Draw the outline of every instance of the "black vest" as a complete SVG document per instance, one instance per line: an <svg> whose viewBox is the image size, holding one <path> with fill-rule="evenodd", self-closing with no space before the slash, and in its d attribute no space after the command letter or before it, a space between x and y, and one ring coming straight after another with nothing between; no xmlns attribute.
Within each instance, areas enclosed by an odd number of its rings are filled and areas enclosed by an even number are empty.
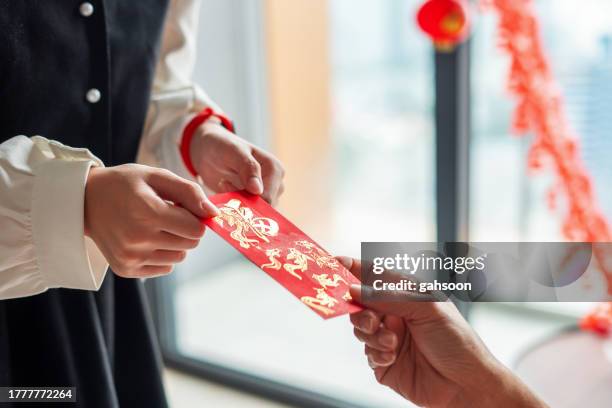
<svg viewBox="0 0 612 408"><path fill-rule="evenodd" d="M166 8L166 0L143 0L133 1L111 0L91 0L94 12L88 18L79 13L80 1L52 0L0 0L0 142L20 134L30 136L38 134L77 147L87 147L108 165L112 165L134 161L148 104ZM98 103L89 103L86 98L87 91L94 88L102 94Z"/></svg>
<svg viewBox="0 0 612 408"><path fill-rule="evenodd" d="M44 136L74 147L87 147L109 166L134 161L143 128L167 5L167 0L88 0L93 7L83 10L82 1L66 0L0 0L0 143L18 134ZM77 386L78 406L96 407L137 406L156 407L166 405L160 374L158 353L140 281L117 278L109 271L100 291L96 293L76 290L54 289L37 296L0 302L0 386ZM93 89L99 90L100 100L88 100L87 93Z"/></svg>

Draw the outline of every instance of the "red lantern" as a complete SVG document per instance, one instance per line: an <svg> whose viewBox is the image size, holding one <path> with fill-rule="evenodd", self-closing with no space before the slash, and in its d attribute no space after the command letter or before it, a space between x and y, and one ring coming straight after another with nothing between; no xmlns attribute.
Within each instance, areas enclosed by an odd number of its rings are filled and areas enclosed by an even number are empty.
<svg viewBox="0 0 612 408"><path fill-rule="evenodd" d="M437 49L449 51L453 49L455 45L462 41L468 34L469 23L468 6L465 0L427 0L418 11L417 20L420 27L425 33L431 37Z"/></svg>

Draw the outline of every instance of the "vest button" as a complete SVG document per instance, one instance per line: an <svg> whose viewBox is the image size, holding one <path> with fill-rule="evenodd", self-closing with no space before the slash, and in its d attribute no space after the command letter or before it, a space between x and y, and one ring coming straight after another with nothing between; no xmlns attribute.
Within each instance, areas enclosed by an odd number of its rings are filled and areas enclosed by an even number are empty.
<svg viewBox="0 0 612 408"><path fill-rule="evenodd" d="M86 97L87 101L93 104L98 102L101 98L101 94L99 90L95 88L91 88L93 89L88 90L86 94Z"/></svg>
<svg viewBox="0 0 612 408"><path fill-rule="evenodd" d="M85 17L88 17L92 15L94 11L94 9L93 5L89 2L85 2L80 5L79 10L80 14Z"/></svg>

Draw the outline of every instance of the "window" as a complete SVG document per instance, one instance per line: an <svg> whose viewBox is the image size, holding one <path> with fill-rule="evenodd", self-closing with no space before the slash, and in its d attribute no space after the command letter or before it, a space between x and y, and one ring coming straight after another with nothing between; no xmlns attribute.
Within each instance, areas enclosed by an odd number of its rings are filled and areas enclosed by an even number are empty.
<svg viewBox="0 0 612 408"><path fill-rule="evenodd" d="M508 60L496 47L496 17L488 13L479 17L473 36L472 90L473 94L473 129L471 147L471 185L472 189L470 237L471 241L550 241L561 240L559 215L549 210L546 199L546 189L555 182L548 169L528 178L526 166L526 150L530 142L530 136L519 138L509 133L513 103L506 90ZM612 189L608 188L612 165L608 159L612 145L612 54L612 6L609 2L594 0L581 1L579 8L572 0L541 0L536 2L546 49L555 75L561 87L570 124L580 137L583 159L593 177L597 196L605 214L612 219Z"/></svg>
<svg viewBox="0 0 612 408"><path fill-rule="evenodd" d="M213 98L237 121L239 134L275 151L287 168L286 191L280 210L333 253L358 256L360 241L434 241L437 235L450 239L459 235L467 189L447 177L470 169L469 232L470 241L560 240L558 217L547 209L543 196L552 179L545 174L527 178L525 154L529 139L508 135L512 101L505 92L506 61L495 45L495 17L489 14L478 17L469 48L461 56L470 55L472 104L460 107L456 100L467 101L467 90L457 85L468 58L432 53L431 43L417 30L413 15L421 0L256 0L203 0L203 16L196 76ZM152 289L162 345L168 363L255 392L293 403L321 406L405 406L405 402L375 382L345 317L323 322L210 232L196 251L168 278L157 280ZM583 139L583 154L595 178L598 196L607 215L612 216L612 191L605 186L612 169L607 153L612 149L612 91L611 13L606 1L584 0L577 17L573 0L537 1L551 61L566 95L570 119ZM471 311L472 322L494 353L510 366L521 348L571 322L590 305L504 305L478 304ZM461 149L459 126L465 126L471 109L472 127L468 163ZM458 125L435 119L435 107L456 111ZM457 166L434 161L442 150L458 160ZM442 185L456 190L436 201ZM506 336L510 326L517 336ZM441 211L445 219L437 224Z"/></svg>
<svg viewBox="0 0 612 408"><path fill-rule="evenodd" d="M418 0L387 0L374 2L361 0L236 2L208 1L203 2L204 13L214 12L217 19L201 18L209 23L200 37L199 77L211 96L236 120L239 133L246 137L254 136L278 155L287 169L286 192L279 210L333 253L359 256L361 240L429 241L435 239L433 85L433 60L430 45L412 22ZM164 293L161 310L164 349L185 364L237 380L243 386L292 393L290 400L295 403L301 396L307 401L333 405L404 406L406 402L376 382L346 317L323 321L209 231L201 244L162 286ZM231 40L207 37L217 29ZM213 40L228 43L212 45L214 54L207 48ZM260 43L251 39L261 29ZM241 43L244 38L251 38L249 48ZM253 79L252 71L265 73ZM224 16L233 20L228 27ZM247 2L251 11L242 10Z"/></svg>
<svg viewBox="0 0 612 408"><path fill-rule="evenodd" d="M471 146L470 240L477 241L562 241L560 215L547 208L546 191L555 181L549 170L529 176L527 172L526 153L531 136L517 137L509 133L513 103L506 90L508 63L505 55L496 48L496 16L487 13L478 17L472 40L472 110L473 128ZM593 177L596 193L604 213L612 220L612 191L609 187L612 164L608 158L612 149L612 101L610 97L612 84L612 5L606 1L588 0L578 3L570 0L540 0L536 3L547 54L562 91L570 124L580 137L583 159ZM543 336L575 322L593 306L587 303L538 303L505 305L477 304L472 312L472 323L497 355L510 365L524 348ZM506 334L509 324L516 335L509 342Z"/></svg>

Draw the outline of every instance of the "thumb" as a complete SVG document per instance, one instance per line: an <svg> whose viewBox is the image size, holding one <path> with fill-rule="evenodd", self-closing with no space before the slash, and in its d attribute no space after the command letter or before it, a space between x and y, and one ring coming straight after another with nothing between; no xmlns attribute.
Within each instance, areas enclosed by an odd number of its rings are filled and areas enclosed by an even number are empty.
<svg viewBox="0 0 612 408"><path fill-rule="evenodd" d="M208 218L218 215L218 210L215 205L210 202L198 184L182 178L167 170L162 170L152 173L148 179L148 183L158 195L162 199L170 201L186 209L199 218Z"/></svg>
<svg viewBox="0 0 612 408"><path fill-rule="evenodd" d="M236 161L234 167L245 190L252 194L261 195L264 191L261 173L261 167L258 161L253 156L250 151L240 149L238 154L235 158Z"/></svg>
<svg viewBox="0 0 612 408"><path fill-rule="evenodd" d="M335 259L343 266L354 276L361 281L361 260L356 259L344 256L336 256Z"/></svg>
<svg viewBox="0 0 612 408"><path fill-rule="evenodd" d="M385 314L393 315L412 320L429 313L433 312L433 304L436 300L432 295L403 291L375 290L371 287L358 284L352 284L349 289L352 300L372 310Z"/></svg>

